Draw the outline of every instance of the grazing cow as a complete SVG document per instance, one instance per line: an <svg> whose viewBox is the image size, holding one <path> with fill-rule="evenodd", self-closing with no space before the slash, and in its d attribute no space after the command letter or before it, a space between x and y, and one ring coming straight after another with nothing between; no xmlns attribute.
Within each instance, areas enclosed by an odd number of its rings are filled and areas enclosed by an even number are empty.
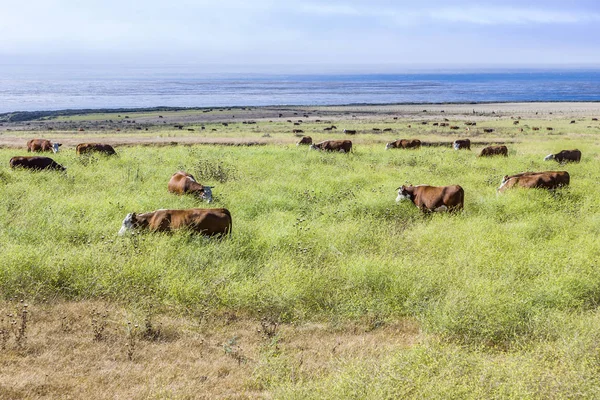
<svg viewBox="0 0 600 400"><path fill-rule="evenodd" d="M312 143L313 142L311 137L309 136L303 136L299 142L297 143L298 147L300 145L311 145Z"/></svg>
<svg viewBox="0 0 600 400"><path fill-rule="evenodd" d="M453 130L457 130L461 128L458 126L450 126L449 128Z"/></svg>
<svg viewBox="0 0 600 400"><path fill-rule="evenodd" d="M116 155L117 153L111 145L98 143L81 143L76 146L76 154L79 155L86 154L94 152L104 153L106 155Z"/></svg>
<svg viewBox="0 0 600 400"><path fill-rule="evenodd" d="M429 123L426 121L422 121L421 123L422 125L426 125Z"/></svg>
<svg viewBox="0 0 600 400"><path fill-rule="evenodd" d="M322 130L326 131L330 131L333 129L331 127L327 127Z"/></svg>
<svg viewBox="0 0 600 400"><path fill-rule="evenodd" d="M460 140L456 140L453 142L453 146L454 150L458 150L462 149L471 150L470 147L470 140L468 139L458 139Z"/></svg>
<svg viewBox="0 0 600 400"><path fill-rule="evenodd" d="M577 122L575 120L571 120L570 124L574 124Z"/></svg>
<svg viewBox="0 0 600 400"><path fill-rule="evenodd" d="M383 132L388 132L392 131L392 128L385 128L384 127Z"/></svg>
<svg viewBox="0 0 600 400"><path fill-rule="evenodd" d="M462 187L457 185L447 186L436 186L420 185L414 186L410 185L397 188L398 195L395 201L410 200L423 212L456 211L463 209L464 197L464 191Z"/></svg>
<svg viewBox="0 0 600 400"><path fill-rule="evenodd" d="M193 208L191 209L168 210L163 209L152 212L140 214L132 213L127 214L118 233L120 237L128 231L132 231L136 229L147 229L153 232L165 232L174 231L180 229L188 229L194 232L209 236L231 234L232 220L230 212L226 209L222 208L216 209L207 209Z"/></svg>
<svg viewBox="0 0 600 400"><path fill-rule="evenodd" d="M498 146L490 146L483 149L479 155L479 157L493 156L498 155L502 155L506 157L508 156L508 150L506 146L502 145Z"/></svg>
<svg viewBox="0 0 600 400"><path fill-rule="evenodd" d="M21 167L26 169L39 170L53 170L64 171L67 169L61 165L57 163L52 159L48 157L32 156L19 156L15 157L12 157L9 162L10 167L13 168Z"/></svg>
<svg viewBox="0 0 600 400"><path fill-rule="evenodd" d="M544 161L552 160L553 159L560 163L573 162L580 162L581 158L581 151L577 149L572 150L563 150L556 154L551 154L545 157Z"/></svg>
<svg viewBox="0 0 600 400"><path fill-rule="evenodd" d="M592 118L592 121L598 121L598 118Z"/></svg>
<svg viewBox="0 0 600 400"><path fill-rule="evenodd" d="M546 128L548 131L552 131L554 129L552 127L548 127Z"/></svg>
<svg viewBox="0 0 600 400"><path fill-rule="evenodd" d="M519 123L518 119L517 121L516 119L513 123L513 125L518 125Z"/></svg>
<svg viewBox="0 0 600 400"><path fill-rule="evenodd" d="M293 128L292 133L304 133L304 131L300 129L294 129Z"/></svg>
<svg viewBox="0 0 600 400"><path fill-rule="evenodd" d="M199 184L192 175L184 171L179 171L173 174L168 183L168 190L169 192L181 195L186 194L192 194L204 199L209 203L212 202L212 187Z"/></svg>
<svg viewBox="0 0 600 400"><path fill-rule="evenodd" d="M508 175L503 178L500 186L497 191L501 193L508 189L514 187L514 186L528 188L539 188L550 189L550 190L569 185L570 181L570 177L568 171L545 171L543 172L527 172L509 176Z"/></svg>
<svg viewBox="0 0 600 400"><path fill-rule="evenodd" d="M485 128L484 131L484 133L493 133L494 131L494 129L489 128Z"/></svg>
<svg viewBox="0 0 600 400"><path fill-rule="evenodd" d="M439 126L439 123L437 122L435 122L431 125L435 126Z"/></svg>
<svg viewBox="0 0 600 400"><path fill-rule="evenodd" d="M32 139L27 142L27 152L46 152L51 151L55 153L59 152L59 147L63 144L59 143L53 143L49 140L43 139Z"/></svg>
<svg viewBox="0 0 600 400"><path fill-rule="evenodd" d="M532 127L532 130L537 131L539 131L540 128L538 127Z"/></svg>
<svg viewBox="0 0 600 400"><path fill-rule="evenodd" d="M309 149L312 150L337 151L347 153L351 152L352 146L352 142L349 140L328 140L315 144L311 144Z"/></svg>
<svg viewBox="0 0 600 400"><path fill-rule="evenodd" d="M374 128L371 130L376 131L380 131L380 128Z"/></svg>
<svg viewBox="0 0 600 400"><path fill-rule="evenodd" d="M343 133L351 135L353 135L357 133L357 131L355 130L344 129L343 132Z"/></svg>
<svg viewBox="0 0 600 400"><path fill-rule="evenodd" d="M399 139L397 140L386 144L386 150L389 149L399 148L406 149L417 149L421 147L421 141L418 139L413 139L409 140L405 139Z"/></svg>

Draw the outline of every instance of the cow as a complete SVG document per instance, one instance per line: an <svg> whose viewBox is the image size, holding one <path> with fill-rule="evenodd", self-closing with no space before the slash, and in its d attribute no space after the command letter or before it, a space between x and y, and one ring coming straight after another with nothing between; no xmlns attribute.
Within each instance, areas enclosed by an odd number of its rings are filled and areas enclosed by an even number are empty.
<svg viewBox="0 0 600 400"><path fill-rule="evenodd" d="M406 149L416 149L420 148L422 142L418 139L413 139L409 140L405 139L399 139L397 140L386 144L386 150L389 149L399 148Z"/></svg>
<svg viewBox="0 0 600 400"><path fill-rule="evenodd" d="M11 158L9 162L10 167L13 168L21 167L22 168L36 170L53 170L64 171L67 169L61 165L57 163L52 159L48 157L32 156L17 156Z"/></svg>
<svg viewBox="0 0 600 400"><path fill-rule="evenodd" d="M553 159L560 163L573 162L580 162L581 158L581 151L577 149L572 150L563 150L556 154L551 154L545 157L543 161L548 161Z"/></svg>
<svg viewBox="0 0 600 400"><path fill-rule="evenodd" d="M453 130L457 130L461 128L458 126L450 126L449 128Z"/></svg>
<svg viewBox="0 0 600 400"><path fill-rule="evenodd" d="M169 192L181 195L186 194L192 194L197 196L202 199L205 199L208 203L212 202L212 187L199 184L192 175L184 171L179 171L173 174L168 183L168 190Z"/></svg>
<svg viewBox="0 0 600 400"><path fill-rule="evenodd" d="M456 140L453 142L453 146L454 150L458 150L462 149L471 150L470 147L470 140L468 139L458 139L460 140Z"/></svg>
<svg viewBox="0 0 600 400"><path fill-rule="evenodd" d="M311 137L309 136L303 136L299 142L297 143L298 147L300 145L311 145L313 142Z"/></svg>
<svg viewBox="0 0 600 400"><path fill-rule="evenodd" d="M485 128L484 131L484 133L493 133L494 131L494 129L490 128Z"/></svg>
<svg viewBox="0 0 600 400"><path fill-rule="evenodd" d="M513 186L528 188L542 188L552 190L560 187L569 185L570 181L570 177L568 171L546 171L542 172L527 172L509 176L504 176L500 186L497 190L501 193L510 188L515 187Z"/></svg>
<svg viewBox="0 0 600 400"><path fill-rule="evenodd" d="M462 187L458 185L446 186L431 186L427 185L407 186L404 185L396 189L398 194L396 201L411 200L423 213L446 211L452 212L462 210L464 202L464 191Z"/></svg>
<svg viewBox="0 0 600 400"><path fill-rule="evenodd" d="M216 209L207 209L194 208L190 209L170 209L172 210L161 209L153 212L137 214L135 212L127 214L118 233L120 237L129 231L132 232L137 229L146 229L152 232L169 232L181 229L188 229L193 232L208 236L223 235L231 233L232 225L232 220L230 212L226 209L222 208Z"/></svg>
<svg viewBox="0 0 600 400"><path fill-rule="evenodd" d="M350 135L353 135L357 133L357 131L355 130L345 129L344 128L343 133Z"/></svg>
<svg viewBox="0 0 600 400"><path fill-rule="evenodd" d="M54 143L49 140L43 139L32 139L27 142L27 152L46 152L51 151L55 153L59 152L59 147L63 144L59 143Z"/></svg>
<svg viewBox="0 0 600 400"><path fill-rule="evenodd" d="M385 128L384 127L383 132L391 132L392 130L392 128Z"/></svg>
<svg viewBox="0 0 600 400"><path fill-rule="evenodd" d="M352 142L349 140L328 140L315 144L311 144L309 148L311 150L337 151L347 153L351 152L352 146Z"/></svg>
<svg viewBox="0 0 600 400"><path fill-rule="evenodd" d="M479 155L479 157L493 156L498 155L502 155L506 157L508 156L508 150L506 146L505 145L501 145L499 146L490 146L483 149Z"/></svg>
<svg viewBox="0 0 600 400"><path fill-rule="evenodd" d="M111 145L98 143L81 143L76 146L76 154L79 155L88 154L94 152L102 153L106 155L116 155L117 153Z"/></svg>
<svg viewBox="0 0 600 400"><path fill-rule="evenodd" d="M303 133L305 132L301 129L294 129L293 128L292 133Z"/></svg>

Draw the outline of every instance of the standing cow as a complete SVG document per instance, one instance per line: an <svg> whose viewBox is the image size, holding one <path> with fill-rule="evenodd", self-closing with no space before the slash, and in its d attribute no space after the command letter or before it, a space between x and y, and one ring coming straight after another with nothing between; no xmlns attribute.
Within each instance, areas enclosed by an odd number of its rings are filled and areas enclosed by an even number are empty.
<svg viewBox="0 0 600 400"><path fill-rule="evenodd" d="M471 143L469 139L458 139L460 140L456 140L453 142L453 146L454 150L458 150L462 149L471 150L470 145Z"/></svg>
<svg viewBox="0 0 600 400"><path fill-rule="evenodd" d="M192 194L197 196L202 199L205 199L208 203L212 202L212 187L199 184L192 175L184 171L179 171L173 174L168 183L168 190L169 192L181 195L186 194Z"/></svg>
<svg viewBox="0 0 600 400"><path fill-rule="evenodd" d="M48 157L32 156L18 156L10 158L9 164L11 168L15 168L19 167L27 169L38 170L53 170L64 171L67 169L61 165L57 163L52 159Z"/></svg>
<svg viewBox="0 0 600 400"><path fill-rule="evenodd" d="M54 143L49 140L45 139L32 139L27 142L27 152L47 152L51 151L55 153L59 152L59 147L63 144L59 143Z"/></svg>
<svg viewBox="0 0 600 400"><path fill-rule="evenodd" d="M188 229L194 232L208 236L223 235L231 233L232 225L232 220L230 212L226 209L222 208L216 209L204 209L194 208L192 209L170 210L163 209L152 212L140 214L132 213L127 214L118 233L120 237L127 232L137 229L146 229L152 232L168 232L183 229Z"/></svg>
<svg viewBox="0 0 600 400"><path fill-rule="evenodd" d="M324 141L316 144L312 144L309 149L312 150L335 151L346 153L350 152L352 148L352 142L349 140L327 140L329 141Z"/></svg>
<svg viewBox="0 0 600 400"><path fill-rule="evenodd" d="M542 188L552 190L560 187L570 185L570 174L566 171L545 171L543 172L526 172L510 176L504 176L504 177L498 190L501 193L508 189L516 186L526 188Z"/></svg>
<svg viewBox="0 0 600 400"><path fill-rule="evenodd" d="M436 186L420 185L414 186L410 185L397 188L398 195L395 202L406 200L412 201L422 212L457 211L463 209L464 199L464 191L462 187L458 185L446 186Z"/></svg>
<svg viewBox="0 0 600 400"><path fill-rule="evenodd" d="M417 149L421 147L421 141L418 139L413 139L409 140L405 139L399 139L397 140L386 144L386 150L389 149L401 148L402 149Z"/></svg>
<svg viewBox="0 0 600 400"><path fill-rule="evenodd" d="M117 153L111 145L98 143L82 143L77 145L76 150L76 154L79 155L88 154L94 152L102 153L106 155L116 155Z"/></svg>
<svg viewBox="0 0 600 400"><path fill-rule="evenodd" d="M563 150L556 154L551 154L545 157L544 161L552 160L553 159L560 163L573 162L580 162L581 158L581 151L577 149L572 150Z"/></svg>
<svg viewBox="0 0 600 400"><path fill-rule="evenodd" d="M486 157L500 155L507 157L508 155L508 150L506 146L502 145L500 146L490 146L483 149L479 155L479 157Z"/></svg>

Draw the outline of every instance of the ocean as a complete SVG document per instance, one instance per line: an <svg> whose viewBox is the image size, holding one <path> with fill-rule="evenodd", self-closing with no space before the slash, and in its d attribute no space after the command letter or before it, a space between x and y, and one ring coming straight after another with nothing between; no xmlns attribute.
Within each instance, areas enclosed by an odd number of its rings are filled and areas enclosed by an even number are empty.
<svg viewBox="0 0 600 400"><path fill-rule="evenodd" d="M212 107L235 106L378 104L401 103L457 103L502 102L591 101L600 101L600 70L514 70L487 72L465 72L382 74L312 74L308 75L258 74L205 74L189 68L126 68L59 66L28 66L0 65L0 112L73 109L133 108L167 106L174 107Z"/></svg>

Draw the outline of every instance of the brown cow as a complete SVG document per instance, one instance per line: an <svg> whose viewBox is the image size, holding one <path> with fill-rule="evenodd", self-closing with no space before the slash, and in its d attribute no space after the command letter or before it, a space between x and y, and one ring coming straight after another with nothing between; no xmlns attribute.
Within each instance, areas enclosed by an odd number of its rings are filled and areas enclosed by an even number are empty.
<svg viewBox="0 0 600 400"><path fill-rule="evenodd" d="M179 171L173 174L168 183L168 190L169 192L181 195L186 194L192 194L204 199L209 203L212 202L212 187L199 184L192 175L184 171Z"/></svg>
<svg viewBox="0 0 600 400"><path fill-rule="evenodd" d="M471 150L470 147L470 140L468 139L458 139L460 140L456 140L453 142L453 146L454 150L458 150L462 149Z"/></svg>
<svg viewBox="0 0 600 400"><path fill-rule="evenodd" d="M294 129L293 128L292 133L303 133L305 132L301 129Z"/></svg>
<svg viewBox="0 0 600 400"><path fill-rule="evenodd" d="M16 157L12 157L9 162L10 167L13 168L21 167L26 169L39 170L53 170L64 171L67 169L61 165L57 163L52 159L48 157L32 156L24 156L22 157L18 156Z"/></svg>
<svg viewBox="0 0 600 400"><path fill-rule="evenodd" d="M464 199L464 191L461 186L456 185L448 186L436 186L420 185L414 186L410 185L397 188L398 195L395 201L410 200L423 212L456 211L463 209Z"/></svg>
<svg viewBox="0 0 600 400"><path fill-rule="evenodd" d="M506 176L505 175L497 192L503 192L507 189L511 188L515 186L527 188L534 188L555 189L560 187L569 185L570 181L570 177L568 171L546 171L542 172L526 172L510 176Z"/></svg>
<svg viewBox="0 0 600 400"><path fill-rule="evenodd" d="M222 208L216 209L204 209L194 208L192 209L168 210L163 209L152 212L140 214L132 213L127 214L118 233L120 237L127 232L136 229L147 229L153 232L165 232L174 231L180 229L188 229L194 232L209 236L231 234L232 224L232 220L230 212L226 209Z"/></svg>
<svg viewBox="0 0 600 400"><path fill-rule="evenodd" d="M352 142L349 140L328 140L319 143L310 145L310 150L338 151L348 153L352 150Z"/></svg>
<svg viewBox="0 0 600 400"><path fill-rule="evenodd" d="M345 129L344 128L343 133L347 134L352 135L356 134L358 132L355 130Z"/></svg>
<svg viewBox="0 0 600 400"><path fill-rule="evenodd" d="M299 142L298 141L297 145L310 145L313 143L312 138L313 137L307 136L303 136Z"/></svg>
<svg viewBox="0 0 600 400"><path fill-rule="evenodd" d="M53 143L49 140L43 139L32 139L27 142L27 152L46 152L51 151L55 153L59 152L59 147L63 144L59 143Z"/></svg>
<svg viewBox="0 0 600 400"><path fill-rule="evenodd" d="M409 140L405 139L399 139L397 140L386 144L386 150L389 149L399 148L406 149L417 149L421 147L421 141L418 139L413 139Z"/></svg>
<svg viewBox="0 0 600 400"><path fill-rule="evenodd" d="M498 155L502 155L506 157L508 156L508 150L506 146L502 145L498 146L490 146L483 149L479 155L479 157L493 156Z"/></svg>
<svg viewBox="0 0 600 400"><path fill-rule="evenodd" d="M547 161L553 159L560 163L573 162L580 162L581 158L581 151L577 149L572 150L563 150L556 154L551 154L545 157L543 161Z"/></svg>
<svg viewBox="0 0 600 400"><path fill-rule="evenodd" d="M95 152L103 153L107 155L116 155L117 153L111 145L98 143L81 143L76 146L76 154L79 155Z"/></svg>
<svg viewBox="0 0 600 400"><path fill-rule="evenodd" d="M484 133L493 133L494 131L494 129L490 128L485 128L484 131Z"/></svg>

